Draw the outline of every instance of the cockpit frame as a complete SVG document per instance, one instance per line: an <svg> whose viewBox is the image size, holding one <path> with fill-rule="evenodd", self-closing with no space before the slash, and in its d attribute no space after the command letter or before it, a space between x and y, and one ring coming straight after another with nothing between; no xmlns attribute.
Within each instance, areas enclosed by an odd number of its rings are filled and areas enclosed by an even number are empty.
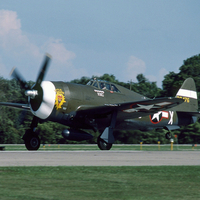
<svg viewBox="0 0 200 200"><path fill-rule="evenodd" d="M121 93L117 87L117 86L112 83L102 80L92 79L87 83L87 85L92 86L98 89L107 90L111 92L111 93L115 92L117 93Z"/></svg>

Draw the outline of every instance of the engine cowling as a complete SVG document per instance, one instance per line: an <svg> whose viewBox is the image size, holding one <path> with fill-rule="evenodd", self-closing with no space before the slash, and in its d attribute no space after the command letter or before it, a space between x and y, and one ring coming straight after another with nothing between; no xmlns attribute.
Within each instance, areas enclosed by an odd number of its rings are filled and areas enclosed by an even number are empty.
<svg viewBox="0 0 200 200"><path fill-rule="evenodd" d="M41 84L41 86L33 86L32 90L26 92L32 93L31 92L37 91L37 94L33 97L35 98L31 98L31 95L27 95L29 96L29 100L28 100L30 105L31 111L33 114L41 119L45 119L49 117L52 112L54 108L56 95L56 89L53 83L49 81L43 81Z"/></svg>
<svg viewBox="0 0 200 200"><path fill-rule="evenodd" d="M65 139L74 141L78 141L89 140L93 138L93 135L90 134L84 131L76 129L65 129L62 131L62 135Z"/></svg>

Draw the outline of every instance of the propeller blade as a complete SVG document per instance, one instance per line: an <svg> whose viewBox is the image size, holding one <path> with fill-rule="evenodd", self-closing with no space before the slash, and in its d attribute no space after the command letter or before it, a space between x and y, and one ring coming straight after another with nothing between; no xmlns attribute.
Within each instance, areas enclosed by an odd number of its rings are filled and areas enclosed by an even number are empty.
<svg viewBox="0 0 200 200"><path fill-rule="evenodd" d="M47 53L43 64L40 70L38 77L36 81L36 85L41 85L42 80L43 82L44 77L46 74L48 68L49 62L51 59L51 55L48 54Z"/></svg>
<svg viewBox="0 0 200 200"><path fill-rule="evenodd" d="M29 89L28 85L26 81L23 77L19 72L17 69L18 68L13 68L11 72L10 71L10 76L11 76L17 80L20 84L21 87L26 90Z"/></svg>

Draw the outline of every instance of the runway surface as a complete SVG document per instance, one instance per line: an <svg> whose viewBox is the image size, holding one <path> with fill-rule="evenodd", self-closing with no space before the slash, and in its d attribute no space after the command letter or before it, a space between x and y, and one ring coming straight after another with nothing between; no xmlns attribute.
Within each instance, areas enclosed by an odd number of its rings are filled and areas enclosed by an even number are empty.
<svg viewBox="0 0 200 200"><path fill-rule="evenodd" d="M0 166L146 166L177 165L200 165L200 151L38 151L34 152L26 151L14 151L16 152L8 151L2 151L0 154Z"/></svg>

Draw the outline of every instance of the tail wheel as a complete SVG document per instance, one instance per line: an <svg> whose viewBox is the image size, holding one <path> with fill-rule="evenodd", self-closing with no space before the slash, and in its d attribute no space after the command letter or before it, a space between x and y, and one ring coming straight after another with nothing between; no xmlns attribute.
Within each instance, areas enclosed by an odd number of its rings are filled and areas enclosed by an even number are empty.
<svg viewBox="0 0 200 200"><path fill-rule="evenodd" d="M35 133L30 134L27 138L26 136L25 142L25 145L28 151L29 150L31 151L35 150L35 151L39 149L40 145L40 140L37 134Z"/></svg>
<svg viewBox="0 0 200 200"><path fill-rule="evenodd" d="M167 140L168 139L171 139L172 137L171 133L169 132L167 132L165 136Z"/></svg>
<svg viewBox="0 0 200 200"><path fill-rule="evenodd" d="M104 150L110 150L112 146L112 144L110 143L105 142L104 140L99 137L98 136L97 142L99 149Z"/></svg>

